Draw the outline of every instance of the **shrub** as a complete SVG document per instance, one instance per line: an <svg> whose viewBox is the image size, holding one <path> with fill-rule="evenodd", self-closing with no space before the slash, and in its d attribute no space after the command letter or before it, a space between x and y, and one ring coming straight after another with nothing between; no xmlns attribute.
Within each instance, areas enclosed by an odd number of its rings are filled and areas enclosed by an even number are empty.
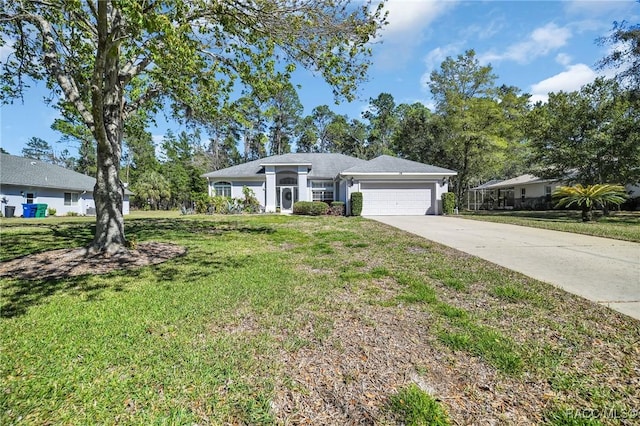
<svg viewBox="0 0 640 426"><path fill-rule="evenodd" d="M362 211L363 201L363 194L360 192L353 192L350 197L351 201L351 214L354 216L360 216Z"/></svg>
<svg viewBox="0 0 640 426"><path fill-rule="evenodd" d="M561 207L570 207L575 206L581 208L582 212L582 221L587 222L593 220L593 208L600 207L607 210L610 205L621 205L628 197L623 186L619 185L606 184L586 185L577 184L573 186L561 186L555 189L552 194L552 198L557 201L556 208Z"/></svg>
<svg viewBox="0 0 640 426"><path fill-rule="evenodd" d="M76 212L74 211L70 211L65 214L69 217L76 217L80 215Z"/></svg>
<svg viewBox="0 0 640 426"><path fill-rule="evenodd" d="M451 192L447 192L447 193L442 194L443 214L448 215L450 215L454 213L455 207L455 193Z"/></svg>
<svg viewBox="0 0 640 426"><path fill-rule="evenodd" d="M256 213L260 211L260 204L258 200L255 195L254 191L250 188L244 185L242 191L245 199L241 201L242 206L242 210L247 213Z"/></svg>
<svg viewBox="0 0 640 426"><path fill-rule="evenodd" d="M340 201L335 201L333 202L332 202L328 212L329 215L336 216L341 216L345 215L345 203Z"/></svg>
<svg viewBox="0 0 640 426"><path fill-rule="evenodd" d="M201 214L206 213L210 204L211 198L206 193L202 192L191 192L191 199L194 204L195 212Z"/></svg>
<svg viewBox="0 0 640 426"><path fill-rule="evenodd" d="M48 216L55 216L57 211L55 208L48 208L47 211Z"/></svg>
<svg viewBox="0 0 640 426"><path fill-rule="evenodd" d="M326 203L318 201L308 202L310 201L300 201L293 204L293 214L300 215L305 215L316 216L323 215L327 214L329 207Z"/></svg>
<svg viewBox="0 0 640 426"><path fill-rule="evenodd" d="M228 206L229 198L222 196L214 196L210 197L209 204L207 211L210 214L226 214L228 211Z"/></svg>

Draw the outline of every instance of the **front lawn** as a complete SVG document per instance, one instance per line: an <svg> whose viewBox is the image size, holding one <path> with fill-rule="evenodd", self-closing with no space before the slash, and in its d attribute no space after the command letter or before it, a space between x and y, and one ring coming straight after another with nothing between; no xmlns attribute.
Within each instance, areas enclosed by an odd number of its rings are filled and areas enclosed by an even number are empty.
<svg viewBox="0 0 640 426"><path fill-rule="evenodd" d="M30 281L2 278L0 308L0 424L391 424L472 424L637 424L640 417L640 322L537 281L376 222L358 218L274 216L172 216L140 214L126 219L128 235L143 241L170 242L187 246L187 255L156 266L105 275ZM2 221L0 261L55 248L80 246L91 241L91 221Z"/></svg>
<svg viewBox="0 0 640 426"><path fill-rule="evenodd" d="M595 236L622 240L636 242L640 242L640 212L630 212L626 211L612 212L607 218L596 212L597 221L582 222L580 212L576 211L557 210L551 211L484 211L464 212L463 217L470 219L526 226Z"/></svg>

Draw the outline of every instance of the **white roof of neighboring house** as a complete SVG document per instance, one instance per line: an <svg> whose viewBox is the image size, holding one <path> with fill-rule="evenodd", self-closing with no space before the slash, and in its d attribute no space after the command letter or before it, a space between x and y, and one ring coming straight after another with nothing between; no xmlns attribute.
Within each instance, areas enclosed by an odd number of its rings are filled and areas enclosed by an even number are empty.
<svg viewBox="0 0 640 426"><path fill-rule="evenodd" d="M486 184L474 189L495 189L508 188L512 187L539 183L554 182L558 180L550 179L546 179L540 178L530 174L525 174L511 179L500 181L496 183L490 184Z"/></svg>

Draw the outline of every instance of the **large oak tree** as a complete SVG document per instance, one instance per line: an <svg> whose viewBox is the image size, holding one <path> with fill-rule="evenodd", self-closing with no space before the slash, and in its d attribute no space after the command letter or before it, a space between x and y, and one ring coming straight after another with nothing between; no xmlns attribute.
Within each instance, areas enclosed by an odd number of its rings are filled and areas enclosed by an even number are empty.
<svg viewBox="0 0 640 426"><path fill-rule="evenodd" d="M358 83L364 78L369 62L369 42L376 37L385 20L380 5L373 9L369 3L352 3L348 0L101 0L16 0L0 1L0 29L3 45L10 44L14 50L2 66L0 96L5 101L21 96L30 80L43 80L59 95L57 104L64 112L78 117L95 138L97 147L97 172L94 193L97 217L96 233L90 251L110 253L125 249L124 221L122 216L123 186L119 178L123 135L127 118L141 111L151 113L168 104L176 116L206 121L226 106L230 96L241 84L266 97L288 80L297 64L320 73L333 88L336 97L351 99Z"/></svg>

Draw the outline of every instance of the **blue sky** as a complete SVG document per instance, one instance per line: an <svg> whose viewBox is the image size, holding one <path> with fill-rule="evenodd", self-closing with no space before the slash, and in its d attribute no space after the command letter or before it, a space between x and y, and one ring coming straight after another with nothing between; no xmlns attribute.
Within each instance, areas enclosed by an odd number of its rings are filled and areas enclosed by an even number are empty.
<svg viewBox="0 0 640 426"><path fill-rule="evenodd" d="M315 106L326 104L335 112L357 118L366 110L369 99L383 92L392 94L397 103L421 102L432 108L432 101L428 86L429 75L448 56L455 56L473 48L482 64L491 64L500 84L513 85L532 95L532 99L545 101L549 92L576 90L605 72L596 69L596 64L611 47L596 45L595 38L608 34L614 21L640 22L640 3L634 0L519 1L391 0L386 3L389 24L373 47L373 61L368 81L359 88L357 101L335 105L331 90L321 78L306 70L297 70L294 83L302 85L299 95L308 115ZM61 135L49 128L58 114L56 110L45 106L42 99L48 92L40 81L25 96L23 105L18 99L13 105L2 105L0 116L0 145L12 154L19 155L30 137L39 137L49 142L57 153L67 148L75 155L77 147L58 143ZM170 127L175 131L184 130L177 124L159 119L157 127L149 128L158 142ZM7 52L0 49L0 59L5 59Z"/></svg>

